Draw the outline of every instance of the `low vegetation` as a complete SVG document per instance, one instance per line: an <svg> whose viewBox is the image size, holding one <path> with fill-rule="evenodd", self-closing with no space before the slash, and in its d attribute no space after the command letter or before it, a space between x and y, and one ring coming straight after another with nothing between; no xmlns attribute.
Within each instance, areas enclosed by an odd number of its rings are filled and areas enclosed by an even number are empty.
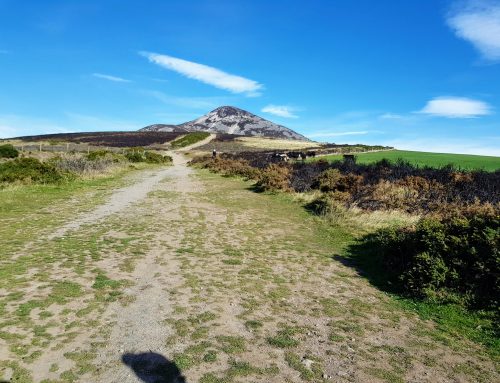
<svg viewBox="0 0 500 383"><path fill-rule="evenodd" d="M16 158L19 156L19 152L18 151L13 145L9 144L2 144L4 145L0 145L0 158Z"/></svg>
<svg viewBox="0 0 500 383"><path fill-rule="evenodd" d="M194 133L189 133L182 137L170 142L171 146L176 149L186 147L190 145L194 144L208 137L209 137L210 133L204 132L192 132Z"/></svg>
<svg viewBox="0 0 500 383"><path fill-rule="evenodd" d="M357 164L351 161L337 161L330 163L323 160L311 163L296 162L292 163L272 163L264 162L258 157L254 160L241 159L237 156L226 155L214 160L207 157L192 161L203 167L229 175L237 175L255 179L257 188L262 191L281 191L309 192L316 190L323 192L311 205L314 209L324 210L325 206L332 203L350 207L355 206L369 211L397 209L409 213L443 215L453 212L491 210L499 212L500 196L500 171L493 172L477 171L462 171L450 166L439 168L419 167L402 160L395 163L385 160L370 164Z"/></svg>
<svg viewBox="0 0 500 383"><path fill-rule="evenodd" d="M169 156L164 156L158 153L153 152L145 150L139 147L140 148L131 148L126 151L125 157L131 162L142 162L159 164L164 163L171 163L173 159Z"/></svg>
<svg viewBox="0 0 500 383"><path fill-rule="evenodd" d="M44 184L49 183L56 183L70 177L70 175L59 170L52 164L44 163L34 158L18 158L8 162L0 163L0 183L12 183L16 182L29 183L40 183Z"/></svg>
<svg viewBox="0 0 500 383"><path fill-rule="evenodd" d="M377 249L381 264L385 267L393 288L409 296L439 302L450 302L459 304L469 308L484 309L493 309L499 306L500 288L500 255L498 246L500 238L500 217L496 214L482 215L476 214L469 217L460 216L441 220L433 218L423 218L414 227L392 228L378 231L367 239Z"/></svg>
<svg viewBox="0 0 500 383"><path fill-rule="evenodd" d="M132 161L133 163L142 162L152 164L167 164L172 162L172 158L151 151L147 151L141 148L128 150L125 155L119 154L104 150L95 151L85 155L64 153L59 155L55 155L45 160L40 160L34 157L23 157L11 159L0 163L0 185L4 185L15 183L28 184L32 183L39 184L53 184L73 180L78 177L97 177L108 174L120 168L127 167Z"/></svg>

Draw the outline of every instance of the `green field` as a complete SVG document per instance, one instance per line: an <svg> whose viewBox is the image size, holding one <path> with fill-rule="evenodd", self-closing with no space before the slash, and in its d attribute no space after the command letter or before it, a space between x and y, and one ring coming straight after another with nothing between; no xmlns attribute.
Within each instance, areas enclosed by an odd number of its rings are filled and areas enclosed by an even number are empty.
<svg viewBox="0 0 500 383"><path fill-rule="evenodd" d="M420 166L442 167L448 164L452 164L457 168L470 170L475 169L482 169L488 171L494 171L500 168L500 157L474 155L437 153L411 151L392 150L367 153L361 153L356 155L358 163L366 164L375 162L385 158L391 161L395 161L401 158L413 164ZM342 155L327 155L329 156L318 157L314 160L322 159L330 160L337 160L342 159Z"/></svg>

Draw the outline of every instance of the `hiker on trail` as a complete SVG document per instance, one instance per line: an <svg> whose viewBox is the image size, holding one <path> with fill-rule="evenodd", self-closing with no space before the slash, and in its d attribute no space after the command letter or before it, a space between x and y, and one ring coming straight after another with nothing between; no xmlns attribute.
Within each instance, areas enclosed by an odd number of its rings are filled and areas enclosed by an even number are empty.
<svg viewBox="0 0 500 383"><path fill-rule="evenodd" d="M215 148L214 147L212 154L212 158L216 158L217 154L217 152Z"/></svg>

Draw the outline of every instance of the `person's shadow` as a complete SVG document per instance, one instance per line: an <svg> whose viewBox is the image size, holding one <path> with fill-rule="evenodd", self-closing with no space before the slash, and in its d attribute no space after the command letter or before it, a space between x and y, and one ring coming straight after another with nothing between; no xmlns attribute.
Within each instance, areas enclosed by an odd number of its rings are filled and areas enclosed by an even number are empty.
<svg viewBox="0 0 500 383"><path fill-rule="evenodd" d="M170 361L160 354L152 352L146 352L137 354L127 353L122 356L122 362L133 370L137 377L146 383L187 383L181 372L175 363Z"/></svg>

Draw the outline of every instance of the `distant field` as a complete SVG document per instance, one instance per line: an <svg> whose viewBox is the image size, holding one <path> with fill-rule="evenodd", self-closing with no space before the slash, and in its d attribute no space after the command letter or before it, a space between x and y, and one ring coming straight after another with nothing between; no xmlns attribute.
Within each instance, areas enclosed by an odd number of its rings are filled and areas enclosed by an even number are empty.
<svg viewBox="0 0 500 383"><path fill-rule="evenodd" d="M500 168L500 157L472 155L423 152L394 150L386 151L356 154L358 163L370 163L378 161L385 158L391 161L395 161L401 158L419 166L423 166L440 167L448 164L452 164L458 168L471 170L474 169L482 169L488 171L494 171ZM327 155L329 156L317 157L316 160L320 159L335 160L342 159L342 155Z"/></svg>
<svg viewBox="0 0 500 383"><path fill-rule="evenodd" d="M234 140L240 142L245 146L253 148L265 149L288 150L298 150L321 146L317 142L309 141L290 140L280 139L276 139L261 137L238 137Z"/></svg>

